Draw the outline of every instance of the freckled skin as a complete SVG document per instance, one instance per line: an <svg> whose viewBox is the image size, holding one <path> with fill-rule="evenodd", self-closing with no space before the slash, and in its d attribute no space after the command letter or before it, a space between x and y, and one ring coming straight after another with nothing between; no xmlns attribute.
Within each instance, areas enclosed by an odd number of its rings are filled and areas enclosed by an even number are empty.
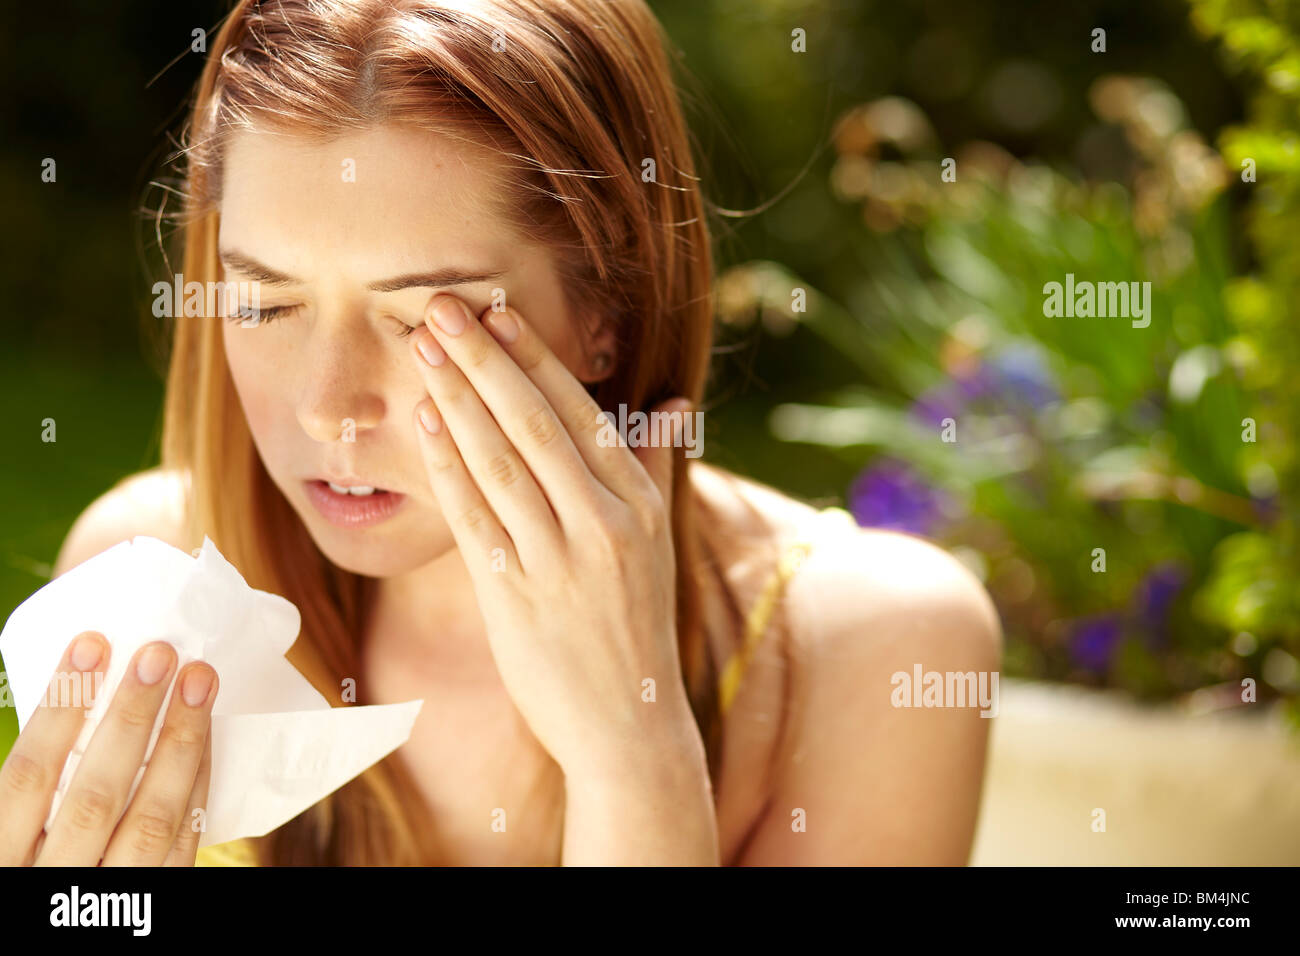
<svg viewBox="0 0 1300 956"><path fill-rule="evenodd" d="M375 280L447 267L506 272L500 279L450 289L480 312L492 304L493 288L504 289L506 303L520 311L576 375L581 354L576 322L565 312L560 281L545 248L524 243L487 210L499 190L489 172L493 159L436 134L397 127L380 127L320 144L282 133L242 132L231 138L221 206L220 249L234 249L302 282L282 289L262 283L260 307L300 306L293 312L251 329L223 321L223 339L231 373L262 461L326 555L338 566L360 574L395 579L448 555L455 544L432 493L410 426L412 409L427 394L410 356L404 327L420 325L433 288L376 293L365 287ZM399 516L365 531L344 530L325 522L303 492L301 480L327 472L354 473L409 496ZM347 418L355 422L355 443L340 441ZM355 181L345 179L345 160L354 161ZM228 269L226 281L247 281L248 277Z"/></svg>

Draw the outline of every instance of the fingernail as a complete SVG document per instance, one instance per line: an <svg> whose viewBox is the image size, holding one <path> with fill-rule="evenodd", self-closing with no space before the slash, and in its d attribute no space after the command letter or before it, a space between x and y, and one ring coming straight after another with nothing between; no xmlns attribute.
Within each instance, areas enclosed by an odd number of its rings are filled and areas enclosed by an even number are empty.
<svg viewBox="0 0 1300 956"><path fill-rule="evenodd" d="M419 417L422 425L429 434L437 434L441 428L441 419L439 414L430 406L426 405L419 410Z"/></svg>
<svg viewBox="0 0 1300 956"><path fill-rule="evenodd" d="M71 660L73 667L80 671L86 671L95 667L100 661L103 655L103 645L97 637L84 636L79 639L74 647Z"/></svg>
<svg viewBox="0 0 1300 956"><path fill-rule="evenodd" d="M440 366L445 362L446 356L444 352L430 333L423 330L417 342L417 347L424 359L431 366L436 367Z"/></svg>
<svg viewBox="0 0 1300 956"><path fill-rule="evenodd" d="M212 676L208 669L203 667L193 667L186 675L182 683L182 695L187 705L197 707L204 703L212 687Z"/></svg>
<svg viewBox="0 0 1300 956"><path fill-rule="evenodd" d="M137 677L143 684L152 685L160 681L169 668L170 662L168 651L164 645L154 644L147 648L138 660L136 668Z"/></svg>
<svg viewBox="0 0 1300 956"><path fill-rule="evenodd" d="M453 336L461 334L465 329L467 321L467 309L460 300L448 296L440 299L434 308L433 315L436 324L446 333Z"/></svg>
<svg viewBox="0 0 1300 956"><path fill-rule="evenodd" d="M508 344L516 340L519 334L518 324L508 311L497 312L493 311L485 321L489 329L500 342Z"/></svg>

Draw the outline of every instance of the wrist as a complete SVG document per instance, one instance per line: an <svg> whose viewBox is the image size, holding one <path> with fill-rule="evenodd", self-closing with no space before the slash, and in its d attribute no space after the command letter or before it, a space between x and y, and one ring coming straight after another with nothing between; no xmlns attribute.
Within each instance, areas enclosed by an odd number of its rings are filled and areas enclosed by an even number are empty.
<svg viewBox="0 0 1300 956"><path fill-rule="evenodd" d="M579 756L559 762L566 779L566 785L577 784L601 790L619 791L629 788L661 787L687 785L708 778L707 754L698 728L687 704L683 703L680 707L654 714L657 719L649 724L631 728L583 748Z"/></svg>
<svg viewBox="0 0 1300 956"><path fill-rule="evenodd" d="M661 739L654 744L625 748L624 752L565 771L565 833L562 857L564 864L719 865L719 849L715 805L704 750L698 731L673 742Z"/></svg>

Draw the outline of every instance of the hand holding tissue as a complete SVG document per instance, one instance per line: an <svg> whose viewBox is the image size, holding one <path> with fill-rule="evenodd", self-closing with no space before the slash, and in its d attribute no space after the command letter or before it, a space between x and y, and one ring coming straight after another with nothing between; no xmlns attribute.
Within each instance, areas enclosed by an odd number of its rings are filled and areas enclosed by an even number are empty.
<svg viewBox="0 0 1300 956"><path fill-rule="evenodd" d="M220 686L211 719L212 764L200 847L267 834L384 758L408 739L423 701L334 708L284 656L297 638L301 619L297 608L285 598L253 589L207 537L196 558L154 538L139 536L102 552L41 588L13 612L0 635L0 646L21 730L36 710L69 641L86 630L104 634L112 648L108 668L60 778L45 826L49 831L79 763L136 650L152 641L165 640L175 647L179 658L174 675L192 660L204 660L217 671ZM147 765L168 708L159 710L144 760ZM129 806L144 773L142 765L124 806Z"/></svg>

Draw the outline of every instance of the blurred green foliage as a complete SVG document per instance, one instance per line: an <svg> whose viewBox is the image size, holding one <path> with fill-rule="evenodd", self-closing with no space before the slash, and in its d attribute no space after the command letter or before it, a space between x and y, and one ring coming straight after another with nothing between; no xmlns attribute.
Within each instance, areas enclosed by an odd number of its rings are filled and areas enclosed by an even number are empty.
<svg viewBox="0 0 1300 956"><path fill-rule="evenodd" d="M822 390L822 403L782 402L769 419L776 438L837 451L864 468L848 489L849 505L862 523L926 534L946 544L984 578L1004 617L1011 673L1117 686L1151 699L1184 693L1196 709L1241 705L1243 680L1255 680L1260 699L1284 698L1294 718L1300 689L1300 600L1296 593L1294 433L1300 414L1293 365L1299 341L1288 306L1298 274L1287 227L1295 190L1296 48L1290 33L1211 2L1218 20L1199 10L1198 26L1229 37L1228 52L1253 63L1267 80L1252 105L1253 121L1222 136L1228 164L1189 123L1190 111L1168 84L1154 77L1101 73L1081 97L1103 130L1081 136L1084 170L1053 157L1015 156L1000 142L952 139L912 99L894 96L871 99L838 115L829 192L860 215L849 234L860 273L851 283L771 259L743 264L725 274L719 285L721 317L741 326L760 318L769 334L787 335L797 322L858 368L858 380ZM1065 282L1068 273L1079 281L1152 283L1151 326L1135 329L1126 318L1053 318L1044 309L1046 282ZM1249 202L1253 251L1239 242L1243 202ZM1238 176L1246 157L1254 158L1264 180Z"/></svg>
<svg viewBox="0 0 1300 956"><path fill-rule="evenodd" d="M1265 527L1268 505L1254 500L1242 424L1252 400L1239 378L1254 353L1234 335L1221 300L1231 272L1223 170L1215 155L1177 123L1178 111L1131 133L1140 162L1134 185L1078 183L1044 165L1020 162L989 143L971 143L955 152L955 182L943 182L940 156L880 159L879 143L886 138L926 144L924 115L903 101L883 99L845 117L836 134L841 154L832 178L845 201L861 203L866 224L859 232L864 274L851 311L815 294L802 322L859 364L864 383L841 388L823 405L788 403L775 408L771 426L784 440L888 453L941 494L898 520L897 505L868 490L849 504L865 521L931 535L962 552L984 578L1000 607L1011 642L1008 662L1018 674L1114 683L1144 695L1165 695L1251 674L1255 658L1226 651L1224 631L1171 599L1208 578L1215 546L1243 528ZM1071 274L1081 281L1151 282L1150 326L1136 328L1128 317L1047 317L1043 286ZM724 316L745 314L747 288L783 290L785 301L760 298L764 308L792 316L789 292L803 281L768 264L740 267L724 278ZM1165 89L1151 82L1101 80L1094 96L1122 122L1147 123L1159 104L1173 106Z"/></svg>
<svg viewBox="0 0 1300 956"><path fill-rule="evenodd" d="M1247 123L1226 128L1220 142L1226 159L1248 181L1252 197L1249 231L1261 264L1258 270L1233 282L1226 297L1231 321L1253 350L1244 376L1268 439L1249 451L1249 465L1272 477L1282 503L1280 519L1271 534L1244 533L1225 540L1217 552L1215 570L1203 593L1205 614L1227 628L1247 630L1262 640L1300 654L1300 528L1300 456L1296 446L1300 421L1300 305L1300 248L1294 240L1295 223L1300 213L1300 47L1300 3L1193 0L1193 23L1206 35L1220 39L1226 59L1249 79L1252 92ZM1300 708L1292 709L1300 724Z"/></svg>

